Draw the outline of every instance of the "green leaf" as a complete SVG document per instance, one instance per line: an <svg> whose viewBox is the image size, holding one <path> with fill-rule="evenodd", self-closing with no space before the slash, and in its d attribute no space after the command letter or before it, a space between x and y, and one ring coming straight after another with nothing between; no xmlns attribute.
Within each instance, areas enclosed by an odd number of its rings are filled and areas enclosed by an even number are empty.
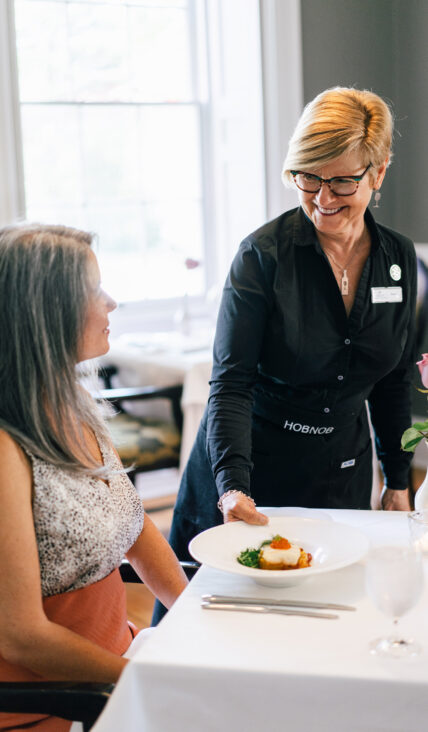
<svg viewBox="0 0 428 732"><path fill-rule="evenodd" d="M253 568L259 568L259 559L260 551L256 549L252 548L248 548L241 552L237 558L238 562L245 566Z"/></svg>
<svg viewBox="0 0 428 732"><path fill-rule="evenodd" d="M425 437L419 430L414 427L411 427L404 432L401 439L401 448L405 451L409 451L414 452L416 445Z"/></svg>
<svg viewBox="0 0 428 732"><path fill-rule="evenodd" d="M414 452L417 445L420 441L422 438L419 439L412 442L409 442L405 444L402 443L401 448L403 451Z"/></svg>
<svg viewBox="0 0 428 732"><path fill-rule="evenodd" d="M428 432L428 420L424 422L418 422L413 424L412 427L420 432Z"/></svg>

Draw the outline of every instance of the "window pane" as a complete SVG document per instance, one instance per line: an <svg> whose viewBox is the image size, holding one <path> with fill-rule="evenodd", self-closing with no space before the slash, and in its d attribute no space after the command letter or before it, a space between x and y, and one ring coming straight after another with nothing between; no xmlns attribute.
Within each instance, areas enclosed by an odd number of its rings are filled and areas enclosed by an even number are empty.
<svg viewBox="0 0 428 732"><path fill-rule="evenodd" d="M127 100L127 41L126 8L117 4L93 4L70 2L68 6L68 39L73 88L72 95L73 100L97 101L102 100Z"/></svg>
<svg viewBox="0 0 428 732"><path fill-rule="evenodd" d="M15 0L15 20L18 55L19 89L21 101L47 101L51 100L62 101L71 98L72 91L67 39L67 9L65 3L44 1Z"/></svg>
<svg viewBox="0 0 428 732"><path fill-rule="evenodd" d="M201 193L199 122L197 111L194 107L146 107L141 109L140 120L141 160L141 182L144 197L148 199L160 199L172 197L199 197Z"/></svg>
<svg viewBox="0 0 428 732"><path fill-rule="evenodd" d="M28 206L26 212L28 221L33 222L71 226L83 230L88 230L87 213L86 209L79 205L75 206L64 203L63 205L46 207L38 205L34 207Z"/></svg>
<svg viewBox="0 0 428 732"><path fill-rule="evenodd" d="M79 116L78 109L73 107L33 105L23 106L21 113L24 159L24 172L27 208L38 210L37 206L43 208L53 205L66 204L82 204L83 199L81 158L78 145L79 133Z"/></svg>
<svg viewBox="0 0 428 732"><path fill-rule="evenodd" d="M38 205L27 209L28 219L45 223L69 225L95 232L97 236L96 252L99 260L104 288L116 299L122 301L179 297L186 293L190 295L202 294L205 287L202 245L202 224L200 207L196 203L180 204L174 200L163 204L139 206L128 204L108 206L99 205L90 207L66 205L45 207ZM202 262L196 269L188 270L184 264L187 257Z"/></svg>
<svg viewBox="0 0 428 732"><path fill-rule="evenodd" d="M141 199L142 192L139 186L139 169L137 152L140 144L138 137L137 122L137 109L133 107L119 107L108 105L109 106L81 107L81 133L82 155L85 173L85 192L89 202L96 202L109 197L113 203L119 199Z"/></svg>
<svg viewBox="0 0 428 732"><path fill-rule="evenodd" d="M186 0L151 1L127 0L15 0L27 219L50 223L61 223L94 231L100 236L98 254L106 288L119 300L169 298L189 294L203 294L205 284L203 264L192 271L185 268L186 257L203 262L203 218L201 144L199 103L191 99L193 83L189 4Z"/></svg>
<svg viewBox="0 0 428 732"><path fill-rule="evenodd" d="M187 3L147 3L123 2L119 0L79 2L75 0L15 0L16 32L17 36L21 101L189 101L192 97L192 81L188 13Z"/></svg>
<svg viewBox="0 0 428 732"><path fill-rule="evenodd" d="M150 99L154 101L185 101L192 99L192 77L190 62L187 12L183 9L141 8L130 8L129 13L129 63L131 86L131 99L138 101L142 99Z"/></svg>
<svg viewBox="0 0 428 732"><path fill-rule="evenodd" d="M161 204L148 204L136 209L125 207L91 208L89 216L89 228L99 233L100 244L98 253L104 286L119 301L178 297L186 292L190 294L202 294L204 288L203 267L188 271L185 265L186 257L202 260L202 227L200 207L196 202L181 203L171 201Z"/></svg>

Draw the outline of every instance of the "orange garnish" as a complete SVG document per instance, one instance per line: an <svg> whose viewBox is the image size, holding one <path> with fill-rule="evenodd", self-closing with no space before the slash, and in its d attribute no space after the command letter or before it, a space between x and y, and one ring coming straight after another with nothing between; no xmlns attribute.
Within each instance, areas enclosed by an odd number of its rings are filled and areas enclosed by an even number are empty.
<svg viewBox="0 0 428 732"><path fill-rule="evenodd" d="M280 549L285 550L290 548L291 546L290 542L285 538L280 537L282 538L275 540L274 540L270 543L270 547L274 549Z"/></svg>

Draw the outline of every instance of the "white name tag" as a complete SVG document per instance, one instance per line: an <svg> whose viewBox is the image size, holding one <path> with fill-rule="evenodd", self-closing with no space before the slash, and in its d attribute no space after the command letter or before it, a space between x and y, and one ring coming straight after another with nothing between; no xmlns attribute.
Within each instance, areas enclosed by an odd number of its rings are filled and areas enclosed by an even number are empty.
<svg viewBox="0 0 428 732"><path fill-rule="evenodd" d="M403 298L402 293L402 286L393 286L391 287L371 287L371 299L372 303L383 303L402 302Z"/></svg>
<svg viewBox="0 0 428 732"><path fill-rule="evenodd" d="M343 468L341 469L351 467L355 465L355 459L351 459L343 462L342 463L340 467Z"/></svg>

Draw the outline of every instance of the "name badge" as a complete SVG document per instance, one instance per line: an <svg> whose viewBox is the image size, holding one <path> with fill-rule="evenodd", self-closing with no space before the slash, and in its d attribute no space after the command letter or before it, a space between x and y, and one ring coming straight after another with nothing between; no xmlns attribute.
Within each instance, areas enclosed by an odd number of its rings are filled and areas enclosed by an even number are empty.
<svg viewBox="0 0 428 732"><path fill-rule="evenodd" d="M351 467L355 465L355 459L350 459L341 463L341 469Z"/></svg>
<svg viewBox="0 0 428 732"><path fill-rule="evenodd" d="M371 303L385 303L402 302L403 298L401 286L394 286L390 287L371 287Z"/></svg>

